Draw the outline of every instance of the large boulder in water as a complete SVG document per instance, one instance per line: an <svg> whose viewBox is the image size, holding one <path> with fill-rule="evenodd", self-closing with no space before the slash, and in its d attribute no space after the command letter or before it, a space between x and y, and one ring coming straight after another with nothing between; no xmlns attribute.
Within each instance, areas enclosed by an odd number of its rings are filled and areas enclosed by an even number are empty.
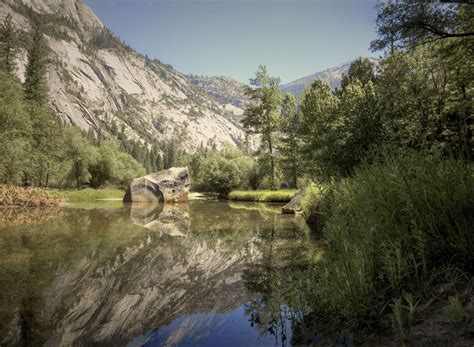
<svg viewBox="0 0 474 347"><path fill-rule="evenodd" d="M155 201L162 202L176 202L187 201L190 184L190 180L189 173L187 168L170 168L170 169L147 175L133 180L124 197L124 202L151 202Z"/></svg>

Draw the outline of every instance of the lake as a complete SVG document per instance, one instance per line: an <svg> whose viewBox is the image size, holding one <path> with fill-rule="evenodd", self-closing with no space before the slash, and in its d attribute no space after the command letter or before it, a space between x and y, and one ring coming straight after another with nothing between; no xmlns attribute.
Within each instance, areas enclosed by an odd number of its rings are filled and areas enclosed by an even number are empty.
<svg viewBox="0 0 474 347"><path fill-rule="evenodd" d="M312 282L311 265L321 254L302 218L280 214L280 206L249 203L235 203L212 201L194 201L187 204L169 205L151 205L111 203L76 205L46 209L0 209L0 345L60 345L197 346L286 346L301 340L317 342L319 336L304 321L310 311Z"/></svg>

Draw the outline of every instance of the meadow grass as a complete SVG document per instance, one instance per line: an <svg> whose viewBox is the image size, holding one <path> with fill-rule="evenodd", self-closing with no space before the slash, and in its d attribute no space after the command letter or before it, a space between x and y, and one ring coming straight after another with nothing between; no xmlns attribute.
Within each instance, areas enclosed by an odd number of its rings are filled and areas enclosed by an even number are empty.
<svg viewBox="0 0 474 347"><path fill-rule="evenodd" d="M51 194L63 199L70 203L95 203L99 199L120 198L124 198L125 191L119 189L111 188L99 189L85 188L87 189L75 190L63 190L51 191Z"/></svg>
<svg viewBox="0 0 474 347"><path fill-rule="evenodd" d="M282 190L274 190L276 191L268 190L246 191L233 191L228 194L228 200L241 201L267 202L289 202L296 194L299 191L295 189L284 189Z"/></svg>

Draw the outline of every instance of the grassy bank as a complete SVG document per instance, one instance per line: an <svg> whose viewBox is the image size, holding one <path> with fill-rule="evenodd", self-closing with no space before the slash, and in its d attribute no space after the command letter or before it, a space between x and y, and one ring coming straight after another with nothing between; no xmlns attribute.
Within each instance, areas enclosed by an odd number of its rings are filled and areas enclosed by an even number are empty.
<svg viewBox="0 0 474 347"><path fill-rule="evenodd" d="M298 190L292 189L287 189L283 190L279 190L273 191L269 190L247 191L233 191L228 194L228 200L241 201L267 202L287 202L291 200L296 194Z"/></svg>
<svg viewBox="0 0 474 347"><path fill-rule="evenodd" d="M104 189L98 189L86 188L88 189L76 190L65 190L51 191L51 194L66 201L70 203L91 203L95 202L99 199L119 198L123 198L125 193L123 190L119 189L110 188Z"/></svg>
<svg viewBox="0 0 474 347"><path fill-rule="evenodd" d="M316 213L323 217L322 235L327 245L315 286L318 293L319 311L353 329L388 329L403 336L409 336L413 325L431 317L434 307L445 307L444 312L456 311L460 321L464 319L463 312L469 304L474 272L474 212L474 178L471 164L453 159L439 159L419 154L408 153L402 156L385 158L382 163L364 166L356 171L354 175L334 185L322 199L306 200L304 204L306 217L310 217ZM454 320L447 314L444 318L447 324Z"/></svg>

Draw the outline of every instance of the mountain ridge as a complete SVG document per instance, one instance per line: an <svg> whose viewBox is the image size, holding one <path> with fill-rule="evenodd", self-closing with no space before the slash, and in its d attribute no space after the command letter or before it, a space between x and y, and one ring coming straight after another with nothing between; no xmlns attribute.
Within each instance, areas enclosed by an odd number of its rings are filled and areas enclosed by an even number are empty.
<svg viewBox="0 0 474 347"><path fill-rule="evenodd" d="M340 88L341 84L342 76L348 73L350 65L357 59L353 59L337 65L301 78L295 80L291 82L284 84L280 86L280 90L284 93L290 93L294 95L299 98L303 95L305 88L310 86L315 79L320 78L324 81L328 83L333 90ZM378 65L379 59L371 57L360 57L363 58L367 58L376 66Z"/></svg>

